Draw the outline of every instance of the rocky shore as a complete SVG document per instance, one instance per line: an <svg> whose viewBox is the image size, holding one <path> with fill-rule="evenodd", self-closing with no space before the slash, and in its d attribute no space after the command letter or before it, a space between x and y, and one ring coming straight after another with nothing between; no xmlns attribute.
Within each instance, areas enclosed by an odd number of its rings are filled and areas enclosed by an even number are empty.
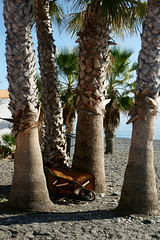
<svg viewBox="0 0 160 240"><path fill-rule="evenodd" d="M114 211L119 199L125 170L128 158L130 143L130 139L121 139L115 138L115 151L113 155L105 155L105 165L107 190L106 194L97 195L96 200L91 202L75 201L55 201L56 213L32 213L16 211L4 207L4 202L8 199L13 172L13 168L14 164L13 160L0 160L0 239L10 240L11 239L21 239L25 240L34 239L48 239L61 240L65 239L72 240L90 240L100 239L102 240L111 239L115 240L120 239L128 240L129 239L138 239L151 240L160 239L160 213L155 217L133 215L124 217L117 216ZM160 141L156 139L154 143L155 155L155 165L157 185L158 192L160 200Z"/></svg>

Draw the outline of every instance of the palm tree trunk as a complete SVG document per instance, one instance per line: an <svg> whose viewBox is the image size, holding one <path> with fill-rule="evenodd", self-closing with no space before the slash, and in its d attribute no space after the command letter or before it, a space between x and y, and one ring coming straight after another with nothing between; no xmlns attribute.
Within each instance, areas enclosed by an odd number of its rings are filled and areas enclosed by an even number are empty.
<svg viewBox="0 0 160 240"><path fill-rule="evenodd" d="M38 140L38 127L28 128L26 130L19 132L16 138L15 164L14 170L14 174L12 182L12 186L9 201L10 206L25 210L45 212L48 211L53 211L53 203L50 201L46 184L46 180L43 171L43 165L41 152Z"/></svg>
<svg viewBox="0 0 160 240"><path fill-rule="evenodd" d="M153 160L154 157L153 144L155 125L155 115L148 111L148 112L145 116L146 118L145 125L140 119L133 123L132 141L131 144L128 162L125 174L121 197L118 208L118 210L123 211L128 211L136 213L149 214L157 214L157 202L158 204L156 185L155 174Z"/></svg>
<svg viewBox="0 0 160 240"><path fill-rule="evenodd" d="M105 138L106 144L105 149L105 153L108 154L108 153L113 154L114 150L114 142L115 132L115 128L114 130L106 129L105 127Z"/></svg>
<svg viewBox="0 0 160 240"><path fill-rule="evenodd" d="M104 156L104 145L102 139L104 138L103 127L103 115L95 115L93 114L89 115L88 112L83 111L79 111L79 120L77 124L77 131L76 140L78 139L78 141L76 141L75 150L73 162L73 169L80 171L89 172L93 173L95 177L95 191L99 193L104 192L106 187L105 182Z"/></svg>
<svg viewBox="0 0 160 240"><path fill-rule="evenodd" d="M7 35L6 38L6 51L7 69L9 85L9 90L10 100L9 107L12 113L13 121L13 132L16 137L16 149L14 163L14 173L9 201L9 206L20 209L23 209L31 211L49 211L54 209L54 204L50 201L43 170L42 157L39 145L38 132L39 104L35 78L35 66L36 64L31 35L32 5L29 0L14 1L8 0L3 0L4 8L4 17Z"/></svg>
<svg viewBox="0 0 160 240"><path fill-rule="evenodd" d="M36 17L36 27L38 42L38 53L40 69L41 74L42 88L43 107L45 118L45 128L44 145L44 149L43 156L45 164L56 167L63 167L66 162L67 158L66 151L66 144L63 123L63 110L60 97L60 91L59 84L57 80L56 52L54 41L52 33L52 28L49 13L49 0L34 0L34 9Z"/></svg>
<svg viewBox="0 0 160 240"><path fill-rule="evenodd" d="M75 134L75 117L71 117L73 118L71 120L66 122L66 134Z"/></svg>
<svg viewBox="0 0 160 240"><path fill-rule="evenodd" d="M158 58L160 45L159 39L160 27L160 15L158 15L160 8L160 1L153 1L149 0L146 14L146 18L143 24L142 43L142 48L139 54L136 86L135 99L135 105L131 112L132 119L133 123L132 138L128 162L125 174L121 197L117 210L125 213L127 211L143 214L156 214L158 210L158 200L156 186L154 164L154 157L153 144L155 128L155 117L158 105L157 99L159 90L159 79L160 73L159 71L160 59ZM138 116L138 120L134 121Z"/></svg>
<svg viewBox="0 0 160 240"><path fill-rule="evenodd" d="M96 182L95 190L98 192L105 192L106 188L104 166L104 145L103 122L104 113L106 101L105 99L106 95L106 71L108 64L108 57L109 35L110 32L107 26L105 18L100 10L100 6L97 2L97 6L93 8L89 4L83 23L83 28L81 32L79 32L79 78L77 90L77 109L78 117L76 137L76 141L75 152L73 160L73 169L81 171L90 171L94 174Z"/></svg>

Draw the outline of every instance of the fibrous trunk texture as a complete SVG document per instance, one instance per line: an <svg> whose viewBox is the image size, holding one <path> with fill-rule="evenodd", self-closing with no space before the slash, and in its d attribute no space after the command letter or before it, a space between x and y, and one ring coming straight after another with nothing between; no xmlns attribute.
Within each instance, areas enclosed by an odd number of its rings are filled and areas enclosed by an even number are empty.
<svg viewBox="0 0 160 240"><path fill-rule="evenodd" d="M9 206L25 210L45 212L52 211L55 209L53 203L50 201L45 178L43 170L43 166L42 157L40 149L39 142L37 141L38 137L38 128L31 128L24 131L19 132L16 138L16 144L15 159L16 163L14 167L14 174L12 182L12 186L9 201Z"/></svg>
<svg viewBox="0 0 160 240"><path fill-rule="evenodd" d="M160 60L159 56L160 40L160 1L148 1L148 5L146 14L146 18L143 24L143 31L141 40L142 42L142 48L139 54L135 98L135 104L130 113L131 114L131 118L129 122L133 122L132 138L128 163L125 174L123 186L120 201L117 210L124 213L128 211L141 214L156 214L158 210L158 200L156 186L154 164L154 157L153 144L155 129L155 116L157 111L158 103L157 98L159 94L160 74Z"/></svg>
<svg viewBox="0 0 160 240"><path fill-rule="evenodd" d="M71 117L73 118L71 120L66 122L66 134L75 134L75 117Z"/></svg>
<svg viewBox="0 0 160 240"><path fill-rule="evenodd" d="M105 149L105 153L108 154L108 153L113 154L114 150L114 143L115 133L115 129L113 130L111 130L108 128L109 129L105 128L105 142L106 144Z"/></svg>
<svg viewBox="0 0 160 240"><path fill-rule="evenodd" d="M56 167L62 167L63 169L64 164L67 160L66 149L66 144L63 123L63 114L62 116L63 111L60 96L60 92L59 83L57 79L56 53L56 50L52 33L52 29L49 12L49 0L34 0L34 9L36 17L36 27L38 42L38 53L40 69L42 86L43 109L45 117L45 126L44 147L43 156L45 164Z"/></svg>
<svg viewBox="0 0 160 240"><path fill-rule="evenodd" d="M105 192L106 188L105 174L104 163L104 146L103 141L99 141L104 138L103 127L103 115L92 115L94 114L89 115L88 112L83 111L79 111L79 120L77 124L77 132L76 139L78 139L75 146L75 151L73 163L73 169L80 171L93 173L95 178L95 191L101 193L101 192Z"/></svg>
<svg viewBox="0 0 160 240"><path fill-rule="evenodd" d="M54 204L50 201L45 178L43 171L42 157L39 145L38 132L38 121L40 108L38 98L38 96L35 79L36 65L35 58L35 54L33 50L33 45L31 35L32 5L29 0L17 0L13 1L9 0L3 0L4 8L4 17L7 35L6 38L6 54L10 101L9 107L12 113L13 121L13 132L16 137L16 150L14 162L14 173L10 196L9 199L9 204L11 207L28 210L39 211L49 211L54 208Z"/></svg>
<svg viewBox="0 0 160 240"><path fill-rule="evenodd" d="M79 32L79 79L77 89L77 100L76 107L77 105L78 118L76 136L76 143L75 152L73 160L73 168L78 170L91 171L95 175L96 183L96 192L105 192L106 188L104 166L104 150L103 119L106 102L106 71L108 64L108 58L109 34L110 32L106 23L106 20L101 11L99 3L96 4L98 5L93 7L89 4L87 10L83 24L83 28L81 32ZM92 142L93 146L88 142Z"/></svg>

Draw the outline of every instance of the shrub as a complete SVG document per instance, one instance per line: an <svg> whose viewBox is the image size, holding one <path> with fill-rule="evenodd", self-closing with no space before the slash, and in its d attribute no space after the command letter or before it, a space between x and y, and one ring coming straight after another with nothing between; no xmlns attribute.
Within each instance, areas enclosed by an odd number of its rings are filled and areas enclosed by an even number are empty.
<svg viewBox="0 0 160 240"><path fill-rule="evenodd" d="M1 136L2 139L2 143L0 140L0 156L1 158L5 158L9 157L14 158L14 154L16 145L16 139L10 134L5 134Z"/></svg>

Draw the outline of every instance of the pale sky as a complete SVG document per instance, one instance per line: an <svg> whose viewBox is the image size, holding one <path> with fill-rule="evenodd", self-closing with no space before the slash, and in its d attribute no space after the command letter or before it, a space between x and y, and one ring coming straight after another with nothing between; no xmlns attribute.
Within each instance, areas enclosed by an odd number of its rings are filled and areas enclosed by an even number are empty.
<svg viewBox="0 0 160 240"><path fill-rule="evenodd" d="M0 89L7 89L8 87L8 82L6 78L7 74L6 69L5 50L5 30L2 12L3 12L3 5L2 0L0 0ZM132 61L137 61L138 55L138 51L139 53L141 43L140 40L140 34L139 34L132 37L126 37L125 35L124 41L121 39L116 39L118 46L132 49L134 52L134 53L131 58ZM54 26L53 38L54 36L55 42L55 43L58 49L62 49L61 48L66 46L67 47L72 48L76 46L75 41L75 39L71 39L65 32L65 29L59 36L59 31ZM35 45L35 49L37 49L37 43L35 30L34 30L32 35L33 37L33 41ZM38 69L38 65L37 63L37 67Z"/></svg>

